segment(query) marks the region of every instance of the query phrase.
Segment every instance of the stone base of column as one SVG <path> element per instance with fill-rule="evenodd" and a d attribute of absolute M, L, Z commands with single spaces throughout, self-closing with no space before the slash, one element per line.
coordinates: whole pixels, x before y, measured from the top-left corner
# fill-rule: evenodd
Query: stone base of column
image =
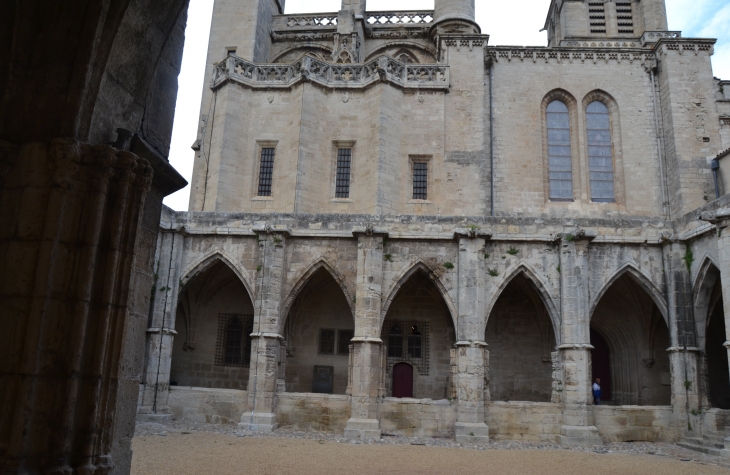
<path fill-rule="evenodd" d="M 456 422 L 455 429 L 455 438 L 457 443 L 481 444 L 485 444 L 489 442 L 489 427 L 484 423 L 474 423 Z"/>
<path fill-rule="evenodd" d="M 358 419 L 352 418 L 348 420 L 344 433 L 346 437 L 356 439 L 380 439 L 381 435 L 381 430 L 379 426 L 379 421 L 376 419 Z"/>
<path fill-rule="evenodd" d="M 241 422 L 237 425 L 240 429 L 245 430 L 261 432 L 272 432 L 278 428 L 277 418 L 276 414 L 270 413 L 257 413 L 252 416 L 252 412 L 245 412 L 241 418 Z"/>
<path fill-rule="evenodd" d="M 598 429 L 594 426 L 573 426 L 563 425 L 561 428 L 561 433 L 558 437 L 558 443 L 562 445 L 575 446 L 582 446 L 603 445 L 604 443 L 598 432 Z"/>
<path fill-rule="evenodd" d="M 172 414 L 156 413 L 158 414 L 146 413 L 148 414 L 141 413 L 136 414 L 136 422 L 145 422 L 164 423 L 169 422 L 172 418 Z"/>

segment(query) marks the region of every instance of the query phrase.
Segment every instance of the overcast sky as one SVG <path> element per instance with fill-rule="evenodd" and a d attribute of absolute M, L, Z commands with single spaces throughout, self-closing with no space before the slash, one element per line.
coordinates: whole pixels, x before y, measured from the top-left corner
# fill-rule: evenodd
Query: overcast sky
<path fill-rule="evenodd" d="M 204 82 L 204 69 L 212 12 L 213 0 L 190 0 L 185 46 L 179 83 L 179 91 L 169 161 L 187 180 L 191 179 L 194 154 L 190 147 L 196 139 L 201 96 Z M 538 31 L 543 27 L 550 0 L 476 0 L 476 18 L 484 33 L 490 35 L 489 45 L 532 45 L 545 46 L 547 41 L 546 33 Z M 718 38 L 712 62 L 715 76 L 730 80 L 730 0 L 666 0 L 670 30 L 681 30 L 684 36 Z M 339 10 L 341 0 L 286 0 L 286 13 L 331 12 Z M 367 11 L 433 9 L 433 0 L 367 0 Z M 190 186 L 166 198 L 165 204 L 176 210 L 187 210 Z"/>

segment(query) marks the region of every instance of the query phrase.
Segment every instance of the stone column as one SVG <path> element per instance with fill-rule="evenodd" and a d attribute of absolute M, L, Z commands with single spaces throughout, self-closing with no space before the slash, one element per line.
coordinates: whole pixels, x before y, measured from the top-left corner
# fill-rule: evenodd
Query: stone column
<path fill-rule="evenodd" d="M 358 240 L 355 323 L 355 336 L 352 341 L 351 395 L 351 417 L 346 424 L 345 433 L 347 437 L 366 439 L 380 437 L 381 433 L 378 416 L 379 399 L 384 395 L 380 392 L 381 380 L 383 343 L 380 337 L 381 323 L 383 267 L 383 238 L 388 236 L 386 232 L 377 232 L 370 228 L 353 232 Z"/>
<path fill-rule="evenodd" d="M 474 230 L 459 230 L 455 235 L 459 242 L 458 275 L 458 299 L 457 338 L 455 356 L 456 373 L 454 379 L 458 408 L 455 435 L 458 443 L 487 443 L 489 439 L 489 429 L 485 422 L 485 406 L 484 395 L 487 354 L 487 345 L 484 341 L 486 272 L 484 266 L 485 239 Z"/>
<path fill-rule="evenodd" d="M 563 422 L 559 439 L 561 444 L 572 445 L 586 445 L 603 444 L 597 429 L 593 424 L 592 411 L 588 410 L 591 399 L 591 356 L 590 333 L 588 255 L 588 245 L 595 236 L 578 229 L 574 234 L 561 235 L 560 250 L 561 305 L 562 309 L 561 321 L 562 343 L 559 347 L 563 369 L 563 401 L 564 405 Z"/>
<path fill-rule="evenodd" d="M 7 170 L 7 181 L 0 193 L 0 317 L 0 394 L 0 472 L 10 474 L 33 473 L 56 474 L 107 474 L 114 465 L 111 454 L 117 417 L 127 424 L 126 407 L 119 403 L 121 393 L 128 388 L 121 361 L 127 332 L 135 336 L 135 328 L 129 326 L 130 312 L 143 297 L 132 296 L 134 260 L 149 251 L 138 239 L 153 171 L 146 159 L 105 146 L 91 146 L 69 139 L 57 139 L 48 144 L 36 142 L 19 147 L 17 162 Z"/>
<path fill-rule="evenodd" d="M 269 432 L 275 430 L 278 425 L 275 411 L 278 370 L 282 350 L 281 343 L 283 339 L 279 332 L 280 323 L 286 316 L 281 316 L 283 276 L 286 263 L 286 241 L 289 235 L 287 230 L 267 226 L 253 229 L 259 236 L 261 255 L 261 269 L 258 273 L 256 293 L 254 305 L 255 313 L 254 329 L 252 335 L 252 349 L 248 389 L 248 401 L 247 412 L 242 415 L 239 427 L 246 430 Z"/>
<path fill-rule="evenodd" d="M 699 394 L 700 372 L 700 352 L 696 342 L 691 291 L 690 272 L 685 259 L 687 248 L 684 244 L 666 238 L 663 243 L 663 257 L 667 290 L 667 302 L 671 343 L 671 347 L 667 349 L 669 353 L 671 377 L 671 398 L 675 423 L 675 436 L 680 437 L 687 435 L 698 434 L 699 418 L 693 424 L 691 410 L 699 410 L 700 402 Z"/>
<path fill-rule="evenodd" d="M 184 236 L 179 229 L 161 230 L 155 262 L 155 273 L 156 279 L 153 289 L 152 316 L 146 339 L 146 365 L 143 377 L 142 399 L 137 417 L 138 421 L 166 421 L 170 419 L 171 413 L 168 403 L 170 374 L 173 340 L 176 334 L 175 327 L 177 305 L 183 252 Z"/>

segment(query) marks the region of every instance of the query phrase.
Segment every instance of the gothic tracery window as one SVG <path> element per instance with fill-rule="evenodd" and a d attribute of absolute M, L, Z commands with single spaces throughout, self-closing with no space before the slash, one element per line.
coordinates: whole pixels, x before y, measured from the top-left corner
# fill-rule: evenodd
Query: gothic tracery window
<path fill-rule="evenodd" d="M 615 202 L 613 155 L 610 118 L 608 107 L 602 102 L 594 101 L 586 107 L 586 120 L 591 200 L 595 202 Z"/>
<path fill-rule="evenodd" d="M 573 199 L 572 164 L 571 135 L 569 109 L 565 103 L 555 100 L 547 106 L 547 129 L 548 163 L 549 194 L 550 200 L 565 201 Z"/>

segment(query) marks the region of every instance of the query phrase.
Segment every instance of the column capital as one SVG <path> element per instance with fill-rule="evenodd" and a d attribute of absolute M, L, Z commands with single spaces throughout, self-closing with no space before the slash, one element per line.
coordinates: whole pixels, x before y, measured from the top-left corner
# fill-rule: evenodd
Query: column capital
<path fill-rule="evenodd" d="M 559 350 L 592 350 L 596 348 L 590 344 L 567 343 L 561 345 L 556 348 Z"/>
<path fill-rule="evenodd" d="M 366 226 L 362 227 L 357 227 L 353 228 L 352 233 L 354 237 L 367 236 L 373 236 L 388 237 L 389 233 L 387 229 L 383 228 L 377 228 L 370 224 Z"/>
<path fill-rule="evenodd" d="M 464 340 L 460 340 L 462 341 L 457 341 L 454 346 L 458 348 L 459 347 L 467 347 L 484 348 L 489 347 L 487 343 L 483 341 L 474 340 L 470 341 Z"/>
<path fill-rule="evenodd" d="M 285 338 L 281 335 L 277 333 L 271 332 L 255 332 L 249 335 L 253 338 L 258 338 L 271 339 L 284 340 Z"/>
<path fill-rule="evenodd" d="M 382 339 L 378 338 L 370 337 L 355 337 L 350 340 L 353 343 L 360 343 L 379 344 L 383 344 L 383 343 Z"/>
<path fill-rule="evenodd" d="M 251 230 L 253 233 L 261 235 L 262 234 L 278 234 L 287 237 L 291 236 L 291 231 L 287 227 L 283 226 L 275 225 L 273 226 L 269 224 L 264 224 L 262 225 L 254 226 Z"/>

